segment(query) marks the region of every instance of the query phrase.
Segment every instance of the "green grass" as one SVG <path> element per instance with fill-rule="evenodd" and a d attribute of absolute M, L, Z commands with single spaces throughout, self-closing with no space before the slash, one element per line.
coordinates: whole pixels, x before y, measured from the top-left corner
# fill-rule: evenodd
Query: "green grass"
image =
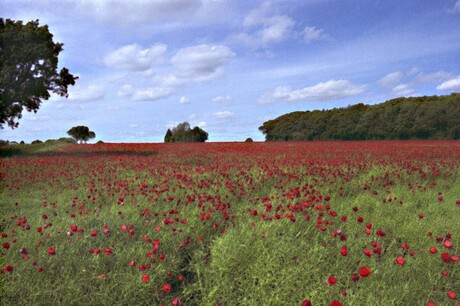
<path fill-rule="evenodd" d="M 0 299 L 3 305 L 168 305 L 178 297 L 184 305 L 301 305 L 302 301 L 309 300 L 315 305 L 329 305 L 334 298 L 346 305 L 424 305 L 431 300 L 440 305 L 458 305 L 446 295 L 450 290 L 460 295 L 460 262 L 444 263 L 440 257 L 443 252 L 458 256 L 460 252 L 460 205 L 455 204 L 460 194 L 460 175 L 457 158 L 440 168 L 440 175 L 423 177 L 398 163 L 381 163 L 378 159 L 366 161 L 366 167 L 342 166 L 337 176 L 338 166 L 317 161 L 309 166 L 312 156 L 294 162 L 288 150 L 261 155 L 234 150 L 214 152 L 209 145 L 201 154 L 189 154 L 190 148 L 171 146 L 155 147 L 156 154 L 107 153 L 67 154 L 62 146 L 34 148 L 34 152 L 54 152 L 47 155 L 25 153 L 1 159 L 0 204 L 1 213 L 0 232 L 7 236 L 0 239 L 11 247 L 1 249 Z M 372 270 L 371 276 L 354 281 L 350 277 L 365 265 Z M 452 249 L 446 249 L 435 237 L 444 239 L 447 233 L 451 234 Z M 380 244 L 381 255 L 364 256 L 364 249 L 374 250 L 373 243 Z M 427 164 L 427 170 L 432 162 L 422 156 L 413 163 Z M 84 231 L 67 236 L 73 224 Z M 338 278 L 335 286 L 327 283 L 331 274 Z M 346 240 L 331 235 L 338 230 L 346 235 Z M 404 255 L 405 265 L 400 267 L 394 261 Z M 28 259 L 18 251 L 22 246 L 28 249 Z M 347 245 L 348 256 L 341 256 L 340 249 Z M 51 257 L 47 251 L 53 245 L 57 254 Z M 300 192 L 295 198 L 287 195 L 297 188 Z M 90 249 L 101 249 L 101 255 L 90 254 Z M 147 284 L 141 280 L 145 273 L 151 278 Z M 133 236 L 121 226 L 132 226 Z M 166 283 L 173 289 L 169 292 L 162 290 Z M 434 255 L 429 252 L 434 245 L 439 251 Z M 369 236 L 365 232 L 368 223 L 372 224 Z M 154 255 L 155 239 L 161 241 Z M 165 225 L 164 220 L 171 218 L 175 223 Z M 14 269 L 12 273 L 4 271 L 10 264 Z M 267 202 L 272 204 L 272 211 L 266 211 Z M 408 251 L 401 248 L 403 243 L 410 245 Z M 376 235 L 377 230 L 385 231 L 385 236 Z M 286 213 L 296 216 L 294 223 Z M 105 226 L 110 230 L 109 234 L 102 233 Z M 103 252 L 110 247 L 110 256 Z M 28 219 L 22 226 L 17 222 Z M 98 231 L 94 238 L 90 231 Z"/>

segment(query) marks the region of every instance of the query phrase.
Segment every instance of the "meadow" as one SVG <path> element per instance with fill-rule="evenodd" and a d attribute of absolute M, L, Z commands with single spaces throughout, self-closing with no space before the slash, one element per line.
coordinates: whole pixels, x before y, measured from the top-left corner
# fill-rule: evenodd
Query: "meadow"
<path fill-rule="evenodd" d="M 327 305 L 460 305 L 460 141 L 373 141 L 365 142 L 204 143 L 63 145 L 0 158 L 0 229 L 2 246 L 0 252 L 0 300 L 3 305 Z"/>

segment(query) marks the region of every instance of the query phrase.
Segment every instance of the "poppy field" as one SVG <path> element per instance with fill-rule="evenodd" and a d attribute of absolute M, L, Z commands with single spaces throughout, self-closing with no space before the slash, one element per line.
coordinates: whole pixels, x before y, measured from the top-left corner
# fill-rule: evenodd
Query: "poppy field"
<path fill-rule="evenodd" d="M 460 141 L 371 141 L 364 142 L 205 143 L 64 145 L 51 151 L 0 159 L 0 269 L 0 300 L 3 305 L 316 305 L 460 305 Z"/>

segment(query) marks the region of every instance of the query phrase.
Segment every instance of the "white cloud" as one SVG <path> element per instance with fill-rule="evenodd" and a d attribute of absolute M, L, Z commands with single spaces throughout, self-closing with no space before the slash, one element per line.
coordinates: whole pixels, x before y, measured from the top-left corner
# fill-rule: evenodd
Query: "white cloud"
<path fill-rule="evenodd" d="M 261 45 L 266 45 L 274 43 L 278 43 L 286 39 L 294 26 L 295 22 L 292 18 L 286 15 L 277 15 L 272 13 L 273 9 L 270 3 L 266 3 L 260 8 L 252 11 L 244 18 L 243 26 L 257 28 L 251 34 L 243 33 L 235 36 L 235 38 L 245 44 L 253 47 L 257 47 Z"/>
<path fill-rule="evenodd" d="M 457 76 L 459 77 L 453 78 L 444 82 L 435 88 L 438 90 L 449 90 L 453 91 L 454 90 L 460 90 L 460 76 Z M 458 1 L 457 4 L 459 3 Z"/>
<path fill-rule="evenodd" d="M 122 86 L 121 87 L 118 91 L 117 94 L 119 97 L 129 96 L 133 94 L 134 90 L 132 86 L 133 85 L 128 84 L 126 84 Z"/>
<path fill-rule="evenodd" d="M 226 95 L 228 96 L 217 96 L 212 99 L 212 102 L 216 103 L 229 105 L 230 104 L 233 102 L 233 97 Z"/>
<path fill-rule="evenodd" d="M 128 124 L 130 125 L 127 127 L 131 128 L 135 128 L 139 127 L 139 124 L 134 124 L 136 123 L 132 124 Z"/>
<path fill-rule="evenodd" d="M 90 84 L 92 85 L 84 86 L 80 86 L 72 87 L 69 91 L 69 95 L 68 99 L 70 100 L 83 101 L 91 101 L 100 100 L 104 98 L 105 92 L 105 88 L 102 86 L 96 85 Z"/>
<path fill-rule="evenodd" d="M 274 89 L 274 91 L 261 97 L 259 100 L 259 104 L 265 104 L 279 101 L 290 102 L 294 102 L 306 100 L 311 101 L 325 101 L 336 100 L 360 94 L 367 88 L 363 85 L 355 85 L 347 80 L 330 80 L 330 81 L 319 83 L 313 86 L 302 88 L 304 89 L 292 89 L 287 86 L 280 86 Z"/>
<path fill-rule="evenodd" d="M 437 72 L 429 73 L 425 73 L 421 72 L 417 75 L 414 81 L 418 83 L 432 83 L 445 81 L 453 77 L 452 73 L 448 73 L 443 71 L 439 71 Z"/>
<path fill-rule="evenodd" d="M 192 120 L 196 119 L 200 117 L 201 116 L 197 114 L 193 114 L 189 116 L 189 119 Z"/>
<path fill-rule="evenodd" d="M 264 28 L 259 31 L 260 39 L 263 44 L 277 43 L 283 41 L 287 35 L 294 25 L 295 23 L 293 19 L 284 15 L 279 16 L 275 16 L 268 19 L 267 22 L 264 22 Z"/>
<path fill-rule="evenodd" d="M 400 83 L 405 74 L 401 73 L 403 72 L 397 71 L 388 74 L 380 79 L 378 82 L 381 86 L 386 87 L 393 87 Z"/>
<path fill-rule="evenodd" d="M 308 43 L 315 41 L 322 40 L 326 40 L 330 38 L 328 34 L 323 33 L 323 29 L 318 29 L 315 27 L 313 27 L 307 26 L 302 33 L 304 41 L 305 41 Z"/>
<path fill-rule="evenodd" d="M 232 112 L 228 111 L 220 111 L 212 114 L 215 119 L 228 119 L 233 117 L 236 115 Z"/>
<path fill-rule="evenodd" d="M 81 12 L 103 22 L 114 24 L 119 26 L 138 25 L 147 22 L 151 22 L 179 21 L 179 20 L 186 21 L 202 8 L 205 1 L 197 0 L 151 0 L 147 1 L 143 0 L 117 1 L 119 0 L 100 0 L 96 1 L 88 0 L 83 0 L 76 6 Z M 187 15 L 188 19 L 185 18 Z"/>
<path fill-rule="evenodd" d="M 150 88 L 139 90 L 133 93 L 132 98 L 132 100 L 137 101 L 153 101 L 162 99 L 167 98 L 175 94 L 175 89 L 173 88 L 155 87 L 151 87 L 153 88 Z"/>
<path fill-rule="evenodd" d="M 171 60 L 172 64 L 177 68 L 177 73 L 174 75 L 179 78 L 195 81 L 204 81 L 213 79 L 219 76 L 223 73 L 223 66 L 229 62 L 235 55 L 228 47 L 221 45 L 213 45 L 204 44 L 185 48 L 178 51 Z"/>
<path fill-rule="evenodd" d="M 411 94 L 415 91 L 407 84 L 401 84 L 396 86 L 395 86 L 392 90 L 394 94 L 401 96 L 406 96 Z"/>
<path fill-rule="evenodd" d="M 188 97 L 182 96 L 179 101 L 180 104 L 190 104 L 190 99 L 186 98 Z"/>
<path fill-rule="evenodd" d="M 132 71 L 146 71 L 152 68 L 153 64 L 163 61 L 163 57 L 167 50 L 167 46 L 164 44 L 156 44 L 149 48 L 144 49 L 140 46 L 136 44 L 131 44 L 122 47 L 106 55 L 104 59 L 105 64 L 110 67 Z"/>
<path fill-rule="evenodd" d="M 460 0 L 457 0 L 457 1 L 454 7 L 454 11 L 459 12 L 460 12 Z"/>
<path fill-rule="evenodd" d="M 203 128 L 207 126 L 207 122 L 202 121 L 197 124 L 197 125 L 199 128 Z"/>

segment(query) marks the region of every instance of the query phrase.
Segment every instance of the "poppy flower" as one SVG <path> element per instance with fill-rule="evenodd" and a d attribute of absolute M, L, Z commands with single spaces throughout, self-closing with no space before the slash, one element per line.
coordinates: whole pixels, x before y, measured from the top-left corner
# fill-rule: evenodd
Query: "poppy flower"
<path fill-rule="evenodd" d="M 331 306 L 343 306 L 343 304 L 336 300 L 333 300 L 330 305 Z"/>
<path fill-rule="evenodd" d="M 14 270 L 13 266 L 9 265 L 8 265 L 4 267 L 4 271 L 7 272 L 11 272 L 9 273 L 13 272 L 13 268 Z"/>
<path fill-rule="evenodd" d="M 399 257 L 395 260 L 397 264 L 403 266 L 405 263 L 405 261 L 403 257 L 401 256 Z"/>
<path fill-rule="evenodd" d="M 445 240 L 444 243 L 444 247 L 450 249 L 454 246 L 453 245 L 451 241 L 449 240 Z"/>
<path fill-rule="evenodd" d="M 359 279 L 360 278 L 359 275 L 354 273 L 353 275 L 352 273 L 352 277 L 351 277 L 354 282 L 357 282 Z"/>
<path fill-rule="evenodd" d="M 181 300 L 179 298 L 175 298 L 172 302 L 171 304 L 174 306 L 181 306 Z"/>
<path fill-rule="evenodd" d="M 337 281 L 337 280 L 334 276 L 330 276 L 328 279 L 328 283 L 332 285 L 335 285 Z"/>
<path fill-rule="evenodd" d="M 347 256 L 348 254 L 347 247 L 345 246 L 343 246 L 341 250 L 342 251 L 340 251 L 342 256 Z"/>
<path fill-rule="evenodd" d="M 385 232 L 384 232 L 381 230 L 377 230 L 376 234 L 377 232 L 377 235 L 384 237 L 382 236 L 386 236 Z"/>
<path fill-rule="evenodd" d="M 170 292 L 171 291 L 171 287 L 170 284 L 164 284 L 163 287 L 163 291 L 166 292 Z"/>
<path fill-rule="evenodd" d="M 53 256 L 54 255 L 56 254 L 54 247 L 50 247 L 47 252 L 48 252 L 48 254 Z"/>
<path fill-rule="evenodd" d="M 147 274 L 143 274 L 142 277 L 142 281 L 145 283 L 149 283 L 149 275 Z"/>
<path fill-rule="evenodd" d="M 436 254 L 437 252 L 437 251 L 436 247 L 431 247 L 430 250 L 431 255 L 432 254 Z"/>
<path fill-rule="evenodd" d="M 304 300 L 301 305 L 302 306 L 312 306 L 312 304 L 310 300 Z"/>
<path fill-rule="evenodd" d="M 448 297 L 453 300 L 457 299 L 456 298 L 456 294 L 452 291 L 448 291 Z"/>
<path fill-rule="evenodd" d="M 5 249 L 9 249 L 10 248 L 10 244 L 8 243 L 3 243 L 3 248 Z"/>
<path fill-rule="evenodd" d="M 372 272 L 370 268 L 366 266 L 364 266 L 360 268 L 359 272 L 358 272 L 360 276 L 364 277 L 368 277 L 371 273 Z"/>

